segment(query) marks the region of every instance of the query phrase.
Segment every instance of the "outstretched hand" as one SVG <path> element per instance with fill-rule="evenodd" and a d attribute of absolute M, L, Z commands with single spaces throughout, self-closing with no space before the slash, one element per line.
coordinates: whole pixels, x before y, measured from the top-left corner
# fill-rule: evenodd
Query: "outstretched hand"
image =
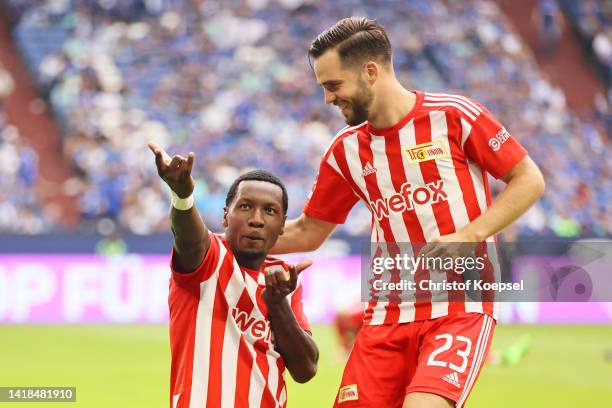
<path fill-rule="evenodd" d="M 297 286 L 298 277 L 301 272 L 312 265 L 312 261 L 308 260 L 301 262 L 296 265 L 289 265 L 289 269 L 288 274 L 283 267 L 273 266 L 269 267 L 264 270 L 266 286 L 262 294 L 262 297 L 267 306 L 281 302 L 284 298 L 295 290 Z"/>
<path fill-rule="evenodd" d="M 181 198 L 185 198 L 192 194 L 195 186 L 195 182 L 191 174 L 195 157 L 194 152 L 189 152 L 187 158 L 177 155 L 170 157 L 161 147 L 154 143 L 149 143 L 148 147 L 155 155 L 155 161 L 158 174 L 171 189 L 175 193 Z"/>

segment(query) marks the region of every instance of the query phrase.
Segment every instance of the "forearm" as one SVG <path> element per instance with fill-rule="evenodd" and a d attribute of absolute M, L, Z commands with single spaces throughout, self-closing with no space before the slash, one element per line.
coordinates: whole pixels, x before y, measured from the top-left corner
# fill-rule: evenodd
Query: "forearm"
<path fill-rule="evenodd" d="M 269 318 L 274 336 L 275 346 L 277 350 L 283 357 L 286 366 L 295 381 L 302 383 L 309 381 L 316 373 L 319 354 L 318 349 L 312 337 L 300 327 L 291 308 L 287 299 L 283 299 L 282 301 L 276 304 L 268 305 Z"/>
<path fill-rule="evenodd" d="M 544 182 L 540 172 L 536 169 L 529 171 L 514 175 L 508 181 L 508 183 L 504 189 L 497 197 L 486 211 L 472 222 L 465 227 L 466 235 L 471 238 L 474 242 L 481 242 L 492 235 L 497 233 L 512 223 L 540 198 L 544 191 Z"/>
<path fill-rule="evenodd" d="M 174 238 L 174 247 L 177 255 L 176 259 L 180 265 L 174 265 L 182 271 L 187 272 L 193 271 L 201 262 L 208 248 L 210 241 L 208 230 L 199 213 L 195 206 L 188 210 L 184 211 L 172 207 L 170 213 L 171 227 Z"/>
<path fill-rule="evenodd" d="M 333 231 L 336 225 L 331 223 L 315 219 L 304 214 L 296 219 L 286 221 L 283 234 L 279 236 L 277 241 L 270 254 L 280 254 L 300 252 L 308 252 L 313 251 L 320 247 L 321 245 Z"/>

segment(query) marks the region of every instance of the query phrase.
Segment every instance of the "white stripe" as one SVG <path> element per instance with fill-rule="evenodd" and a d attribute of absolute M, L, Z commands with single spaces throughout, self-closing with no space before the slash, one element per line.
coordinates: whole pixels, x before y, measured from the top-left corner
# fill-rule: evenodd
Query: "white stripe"
<path fill-rule="evenodd" d="M 463 195 L 453 162 L 449 139 L 446 116 L 446 112 L 442 111 L 431 111 L 430 117 L 432 140 L 436 139 L 442 142 L 446 151 L 451 157 L 444 159 L 434 160 L 441 178 L 445 182 L 444 189 L 448 196 L 448 201 L 451 214 L 456 230 L 458 230 L 466 225 L 470 222 Z"/>
<path fill-rule="evenodd" d="M 375 174 L 376 180 L 376 186 L 383 200 L 397 193 L 392 183 L 390 168 L 386 151 L 385 141 L 384 137 L 377 136 L 373 136 L 370 144 L 370 148 L 372 152 L 374 165 L 378 169 Z M 392 238 L 393 242 L 409 242 L 410 238 L 401 212 L 392 211 L 388 206 L 388 218 L 392 234 Z"/>
<path fill-rule="evenodd" d="M 366 121 L 354 126 L 346 126 L 336 133 L 336 134 L 332 139 L 328 145 L 325 150 L 325 152 L 328 152 L 333 145 L 336 140 L 346 134 L 351 132 L 352 131 L 357 129 L 367 123 L 367 121 Z"/>
<path fill-rule="evenodd" d="M 239 327 L 231 316 L 245 288 L 245 283 L 239 267 L 234 259 L 233 270 L 224 294 L 228 307 L 228 319 L 225 326 L 224 338 L 222 352 L 222 378 L 221 382 L 222 386 L 221 407 L 233 407 L 235 401 L 237 376 L 238 356 L 241 334 Z"/>
<path fill-rule="evenodd" d="M 251 371 L 250 380 L 249 394 L 248 399 L 250 407 L 260 407 L 265 387 L 265 380 L 263 374 L 260 369 L 257 363 L 256 354 L 253 345 L 249 342 L 243 343 L 246 345 L 253 359 L 253 363 Z"/>
<path fill-rule="evenodd" d="M 342 173 L 335 159 L 334 154 L 335 153 L 331 152 L 328 157 L 327 162 L 341 177 L 342 175 Z"/>
<path fill-rule="evenodd" d="M 257 363 L 256 354 L 257 354 L 252 343 L 245 340 L 245 344 L 253 357 L 253 364 L 250 377 L 249 400 L 249 406 L 260 406 L 263 395 L 266 385 L 266 379 Z M 258 286 L 257 282 L 249 274 L 245 274 L 245 280 L 246 288 L 250 298 L 254 304 L 253 310 L 251 312 L 251 316 L 257 320 L 263 320 L 265 319 L 258 306 L 256 299 L 256 293 Z M 275 351 L 271 344 L 266 352 L 266 354 L 276 359 L 280 357 L 280 354 Z"/>
<path fill-rule="evenodd" d="M 462 132 L 461 137 L 461 148 L 463 151 L 465 143 L 467 140 L 471 132 L 472 128 L 472 126 L 468 121 L 461 117 L 460 120 Z"/>
<path fill-rule="evenodd" d="M 498 257 L 497 244 L 493 236 L 489 236 L 486 241 L 487 249 L 487 255 L 492 265 L 493 269 L 494 278 L 493 279 L 494 282 L 501 282 L 501 267 L 500 262 Z M 498 319 L 499 302 L 495 301 L 497 302 L 493 302 L 493 318 Z"/>
<path fill-rule="evenodd" d="M 456 408 L 460 407 L 459 402 L 464 395 L 469 392 L 468 384 L 473 374 L 482 344 L 482 339 L 486 331 L 488 323 L 487 315 L 482 315 L 483 317 L 481 329 L 474 349 L 473 360 L 463 389 L 457 404 Z"/>
<path fill-rule="evenodd" d="M 279 401 L 279 405 L 282 406 L 284 405 L 287 400 L 287 396 L 286 387 L 284 384 L 280 396 Z"/>
<path fill-rule="evenodd" d="M 268 380 L 268 389 L 276 402 L 276 396 L 279 384 L 279 372 L 277 364 L 277 358 L 275 358 L 271 355 L 267 353 L 267 359 L 269 367 Z"/>
<path fill-rule="evenodd" d="M 425 100 L 429 99 L 434 100 L 437 98 L 448 98 L 459 101 L 466 105 L 468 107 L 477 115 L 482 112 L 482 109 L 475 104 L 475 103 L 471 101 L 467 98 L 461 95 L 452 94 L 436 93 L 425 93 Z"/>
<path fill-rule="evenodd" d="M 194 346 L 190 407 L 199 408 L 205 405 L 207 398 L 209 371 L 211 336 L 212 313 L 216 294 L 219 271 L 227 252 L 225 246 L 220 242 L 218 242 L 220 252 L 218 262 L 213 274 L 207 281 L 200 283 L 200 298 L 197 311 Z M 212 234 L 211 239 L 218 239 Z"/>
<path fill-rule="evenodd" d="M 472 120 L 474 121 L 476 120 L 476 116 L 475 116 L 466 108 L 458 103 L 452 102 L 441 102 L 437 103 L 433 102 L 423 102 L 422 106 L 429 107 L 454 107 L 460 110 L 468 117 Z"/>
<path fill-rule="evenodd" d="M 372 136 L 370 147 L 372 154 L 374 165 L 378 170 L 375 174 L 377 187 L 383 200 L 397 193 L 394 186 L 393 186 L 388 157 L 386 151 L 385 138 L 381 136 Z M 402 243 L 404 247 L 410 240 L 407 228 L 403 216 L 404 211 L 400 212 L 393 211 L 388 207 L 388 219 L 391 230 L 393 242 Z M 399 307 L 400 319 L 409 319 L 413 314 L 407 306 Z M 378 322 L 382 319 L 381 323 L 384 322 L 383 310 L 386 314 L 386 309 L 377 308 L 377 315 L 372 317 Z M 400 274 L 400 279 L 405 280 L 413 280 L 413 275 L 407 272 Z M 391 278 L 390 274 L 384 274 L 382 280 L 386 282 L 390 282 Z M 401 295 L 403 301 L 407 294 L 405 290 Z M 415 308 L 412 308 L 413 313 Z M 410 253 L 405 255 L 411 255 Z"/>
<path fill-rule="evenodd" d="M 485 351 L 486 351 L 488 341 L 493 321 L 488 315 L 483 315 L 484 319 L 483 327 L 485 327 L 484 335 L 481 329 L 481 335 L 478 340 L 475 352 L 476 358 L 473 363 L 461 395 L 456 405 L 456 408 L 461 408 L 463 405 L 473 385 L 482 365 Z"/>
<path fill-rule="evenodd" d="M 172 407 L 175 408 L 176 408 L 181 394 L 179 393 L 177 394 L 175 394 L 172 399 Z"/>
<path fill-rule="evenodd" d="M 371 199 L 369 196 L 365 181 L 362 175 L 362 168 L 360 160 L 358 139 L 356 135 L 354 136 L 348 137 L 343 140 L 345 153 L 345 157 L 351 177 L 356 185 L 367 200 L 366 204 L 369 208 Z M 372 325 L 382 324 L 384 321 L 384 316 L 386 312 L 383 305 L 381 308 L 378 303 L 373 309 L 372 319 L 370 323 Z M 379 241 L 384 241 L 384 235 L 381 227 L 374 216 L 374 224 L 378 233 Z"/>
<path fill-rule="evenodd" d="M 429 241 L 440 235 L 432 205 L 414 205 L 414 206 L 415 215 L 422 230 L 425 240 Z M 410 163 L 406 154 L 402 150 L 402 162 L 406 178 L 412 185 L 412 189 L 419 186 L 424 187 L 425 183 L 419 164 Z M 417 145 L 415 132 L 414 121 L 412 120 L 399 131 L 400 142 L 400 146 L 404 147 Z M 400 305 L 400 318 L 409 317 L 407 320 L 399 320 L 400 322 L 413 321 L 415 316 L 414 301 L 410 306 Z M 432 304 L 432 314 L 442 314 L 444 309 L 448 310 L 447 302 L 436 306 L 437 301 Z M 414 292 L 410 295 L 414 298 Z"/>
<path fill-rule="evenodd" d="M 430 205 L 414 205 L 415 214 L 423 231 L 425 240 L 429 241 L 440 235 L 432 206 Z M 410 163 L 404 151 L 402 151 L 402 160 L 406 178 L 412 185 L 412 188 L 417 187 L 425 187 L 425 182 L 418 164 Z M 401 147 L 408 146 L 416 146 L 416 139 L 414 121 L 411 120 L 406 126 L 399 131 L 400 143 Z"/>
<path fill-rule="evenodd" d="M 459 104 L 471 112 L 477 117 L 479 116 L 482 111 L 475 105 L 471 103 L 466 99 L 455 96 L 426 96 L 424 101 L 429 102 L 450 102 Z"/>
<path fill-rule="evenodd" d="M 468 160 L 468 167 L 469 171 L 475 191 L 477 202 L 479 206 L 481 215 L 488 208 L 487 204 L 485 184 L 485 180 L 483 177 L 483 173 L 482 168 L 478 164 Z"/>

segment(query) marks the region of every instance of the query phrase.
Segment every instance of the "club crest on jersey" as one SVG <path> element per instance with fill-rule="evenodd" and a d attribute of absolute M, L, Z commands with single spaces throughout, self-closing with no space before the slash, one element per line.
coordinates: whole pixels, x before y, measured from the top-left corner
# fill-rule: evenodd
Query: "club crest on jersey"
<path fill-rule="evenodd" d="M 338 401 L 339 404 L 348 401 L 353 401 L 358 400 L 358 397 L 357 384 L 351 384 L 340 388 L 339 392 Z"/>
<path fill-rule="evenodd" d="M 433 141 L 421 144 L 411 147 L 405 149 L 408 159 L 410 163 L 417 163 L 444 158 L 448 158 L 450 156 L 446 150 L 444 145 L 441 140 L 431 140 Z"/>

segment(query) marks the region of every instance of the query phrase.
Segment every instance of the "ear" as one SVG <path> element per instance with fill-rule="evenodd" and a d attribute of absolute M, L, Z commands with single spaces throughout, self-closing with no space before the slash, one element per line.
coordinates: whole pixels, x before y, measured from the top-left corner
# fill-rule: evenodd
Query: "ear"
<path fill-rule="evenodd" d="M 286 214 L 283 219 L 283 221 L 282 226 L 280 231 L 279 236 L 284 234 L 284 229 L 285 223 L 287 219 L 287 218 Z"/>
<path fill-rule="evenodd" d="M 379 75 L 379 70 L 380 68 L 376 62 L 372 61 L 368 61 L 368 62 L 364 64 L 363 71 L 366 81 L 371 85 L 375 83 Z"/>
<path fill-rule="evenodd" d="M 228 227 L 227 214 L 228 216 L 228 208 L 226 207 L 224 207 L 223 212 L 224 212 L 223 217 L 223 227 L 226 228 Z"/>

